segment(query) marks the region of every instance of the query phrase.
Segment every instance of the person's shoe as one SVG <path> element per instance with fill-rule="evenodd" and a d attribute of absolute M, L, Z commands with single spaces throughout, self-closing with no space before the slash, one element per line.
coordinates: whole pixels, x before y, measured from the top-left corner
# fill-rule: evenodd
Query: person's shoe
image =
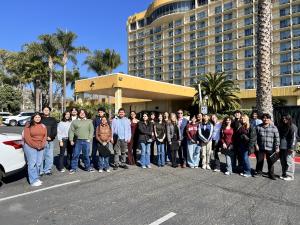
<path fill-rule="evenodd" d="M 147 168 L 151 169 L 152 168 L 151 165 L 148 165 Z"/>
<path fill-rule="evenodd" d="M 286 181 L 293 181 L 294 179 L 294 177 L 287 176 L 287 177 L 283 179 Z"/>
<path fill-rule="evenodd" d="M 31 186 L 36 187 L 43 185 L 41 184 L 43 183 L 39 180 L 38 180 L 32 184 L 31 185 Z"/>
<path fill-rule="evenodd" d="M 65 169 L 62 169 L 58 172 L 64 173 L 65 171 Z"/>
<path fill-rule="evenodd" d="M 242 176 L 247 178 L 252 176 L 248 174 L 243 174 Z"/>
<path fill-rule="evenodd" d="M 53 174 L 51 173 L 53 172 L 49 171 L 44 174 L 47 176 L 51 176 Z"/>
<path fill-rule="evenodd" d="M 200 167 L 196 166 L 193 168 L 197 169 Z"/>
<path fill-rule="evenodd" d="M 129 169 L 129 167 L 125 164 L 120 166 L 120 167 L 124 169 Z"/>
<path fill-rule="evenodd" d="M 92 168 L 90 168 L 86 171 L 92 173 L 96 171 Z"/>
<path fill-rule="evenodd" d="M 228 171 L 227 170 L 224 174 L 228 176 L 232 174 Z"/>
<path fill-rule="evenodd" d="M 192 169 L 196 168 L 194 166 L 190 166 L 191 170 Z"/>
<path fill-rule="evenodd" d="M 276 177 L 273 175 L 269 175 L 269 178 L 272 180 L 276 180 Z"/>
<path fill-rule="evenodd" d="M 205 164 L 204 166 L 203 164 L 202 169 L 204 169 L 205 171 L 206 167 Z"/>
<path fill-rule="evenodd" d="M 181 166 L 182 168 L 186 168 L 186 164 L 184 162 Z"/>
<path fill-rule="evenodd" d="M 69 171 L 69 174 L 72 174 L 76 173 L 76 170 L 72 169 Z"/>
<path fill-rule="evenodd" d="M 113 168 L 113 170 L 118 170 L 118 166 L 115 165 Z"/>
<path fill-rule="evenodd" d="M 206 169 L 209 170 L 211 170 L 211 167 L 208 165 L 206 165 Z"/>
<path fill-rule="evenodd" d="M 106 172 L 108 173 L 112 172 L 108 169 L 106 169 Z"/>
<path fill-rule="evenodd" d="M 100 168 L 98 172 L 100 173 L 103 173 L 103 170 L 101 169 Z"/>
<path fill-rule="evenodd" d="M 279 179 L 285 180 L 283 179 L 287 178 L 287 175 L 283 175 L 279 177 L 281 178 Z"/>
<path fill-rule="evenodd" d="M 216 172 L 220 172 L 220 169 L 215 169 L 212 171 Z"/>
<path fill-rule="evenodd" d="M 241 176 L 244 176 L 244 173 L 240 173 Z"/>
<path fill-rule="evenodd" d="M 140 167 L 143 169 L 144 169 L 148 168 L 145 166 Z"/>

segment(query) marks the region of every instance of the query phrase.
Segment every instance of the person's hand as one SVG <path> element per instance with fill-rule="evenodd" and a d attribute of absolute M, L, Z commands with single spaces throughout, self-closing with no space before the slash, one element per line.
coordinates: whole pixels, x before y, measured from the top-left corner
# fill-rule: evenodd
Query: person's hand
<path fill-rule="evenodd" d="M 173 144 L 171 143 L 173 142 L 169 142 L 169 145 Z"/>
<path fill-rule="evenodd" d="M 179 145 L 181 144 L 181 141 L 178 141 Z"/>
<path fill-rule="evenodd" d="M 193 144 L 196 143 L 194 140 L 191 140 L 191 141 Z"/>
<path fill-rule="evenodd" d="M 281 150 L 277 149 L 275 150 L 276 154 L 279 154 L 279 151 Z"/>
<path fill-rule="evenodd" d="M 63 147 L 63 141 L 60 141 L 59 144 L 60 147 Z"/>
<path fill-rule="evenodd" d="M 46 140 L 51 141 L 51 138 L 49 137 L 46 138 L 48 139 Z"/>
<path fill-rule="evenodd" d="M 255 145 L 255 149 L 258 153 L 259 149 L 258 145 Z"/>
<path fill-rule="evenodd" d="M 293 150 L 289 149 L 288 151 L 287 149 L 287 153 L 290 154 L 288 155 L 293 154 Z"/>
<path fill-rule="evenodd" d="M 226 143 L 223 143 L 223 148 L 226 149 L 227 149 L 227 147 Z"/>
<path fill-rule="evenodd" d="M 70 143 L 73 147 L 75 145 L 74 141 L 70 141 Z"/>
<path fill-rule="evenodd" d="M 90 143 L 90 140 L 85 140 L 89 143 Z"/>

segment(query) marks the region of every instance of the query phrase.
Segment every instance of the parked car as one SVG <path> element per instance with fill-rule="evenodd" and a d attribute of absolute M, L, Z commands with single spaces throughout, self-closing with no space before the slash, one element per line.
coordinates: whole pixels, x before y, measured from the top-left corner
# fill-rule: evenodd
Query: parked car
<path fill-rule="evenodd" d="M 17 125 L 20 126 L 25 126 L 25 124 L 31 120 L 31 117 L 28 117 L 28 118 L 21 120 L 19 120 Z"/>
<path fill-rule="evenodd" d="M 9 112 L 0 112 L 0 117 L 8 116 L 12 116 L 13 115 Z"/>
<path fill-rule="evenodd" d="M 3 124 L 12 126 L 16 126 L 18 123 L 18 121 L 29 118 L 35 113 L 33 112 L 21 112 L 21 113 L 15 116 L 6 116 L 2 117 Z"/>
<path fill-rule="evenodd" d="M 16 173 L 22 170 L 25 166 L 26 165 L 25 158 L 23 150 L 23 146 L 22 135 L 18 134 L 6 133 L 2 133 L 4 134 L 0 134 L 0 184 L 4 176 L 5 177 L 6 177 Z"/>

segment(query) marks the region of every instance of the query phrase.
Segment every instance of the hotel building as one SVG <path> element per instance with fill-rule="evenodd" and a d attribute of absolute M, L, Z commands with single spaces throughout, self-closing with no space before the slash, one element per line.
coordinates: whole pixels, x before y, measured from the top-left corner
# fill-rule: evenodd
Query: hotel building
<path fill-rule="evenodd" d="M 128 74 L 136 76 L 180 85 L 189 86 L 196 82 L 196 76 L 210 72 L 224 72 L 228 78 L 236 82 L 240 87 L 241 91 L 240 95 L 242 99 L 244 108 L 254 106 L 255 102 L 256 74 L 256 39 L 257 1 L 249 0 L 156 0 L 144 11 L 130 16 L 127 21 L 128 43 Z M 274 0 L 272 6 L 272 58 L 273 96 L 287 100 L 289 105 L 300 105 L 300 0 Z"/>

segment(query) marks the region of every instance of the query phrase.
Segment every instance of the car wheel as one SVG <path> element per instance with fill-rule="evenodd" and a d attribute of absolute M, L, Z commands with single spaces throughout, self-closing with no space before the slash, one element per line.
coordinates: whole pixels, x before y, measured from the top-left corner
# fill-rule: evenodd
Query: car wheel
<path fill-rule="evenodd" d="M 0 167 L 0 188 L 2 185 L 2 180 L 4 176 L 4 173 Z"/>
<path fill-rule="evenodd" d="M 10 126 L 16 126 L 17 125 L 17 121 L 13 120 L 12 119 L 9 123 Z"/>

